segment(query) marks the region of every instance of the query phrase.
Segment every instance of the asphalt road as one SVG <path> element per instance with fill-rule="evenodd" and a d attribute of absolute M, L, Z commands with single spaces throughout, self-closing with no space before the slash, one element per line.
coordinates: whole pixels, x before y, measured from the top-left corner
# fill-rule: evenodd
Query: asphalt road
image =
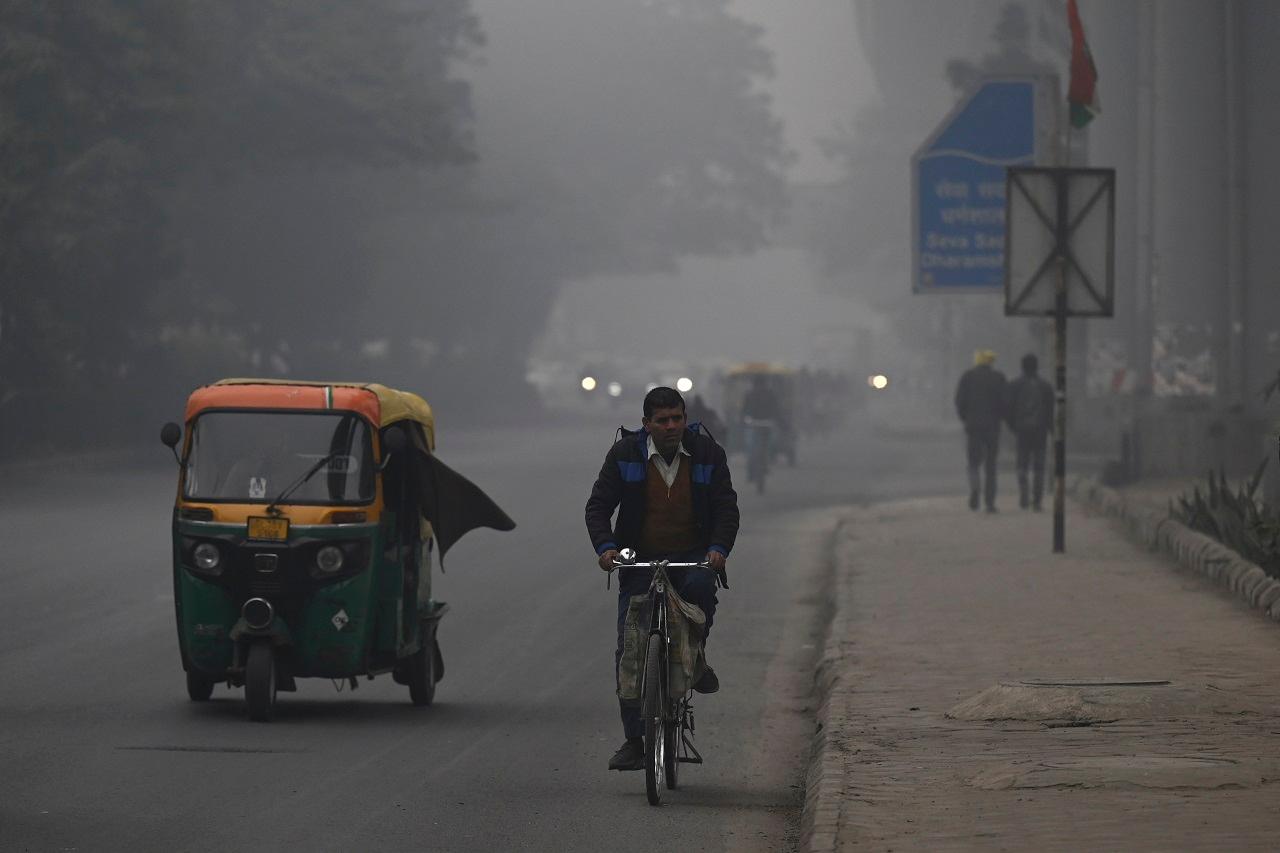
<path fill-rule="evenodd" d="M 928 493 L 960 485 L 959 439 L 888 436 L 859 426 L 803 448 L 798 468 L 777 470 L 767 495 L 742 494 L 743 527 L 708 652 L 724 687 L 697 702 L 697 742 L 708 763 L 684 768 L 681 786 L 659 810 L 645 804 L 642 773 L 608 773 L 605 763 L 621 739 L 611 675 L 616 588 L 607 591 L 584 532 L 581 507 L 613 432 L 608 421 L 560 429 L 486 430 L 464 435 L 446 421 L 440 430 L 440 457 L 484 487 L 520 524 L 514 533 L 473 532 L 452 550 L 434 592 L 452 605 L 439 633 L 447 669 L 432 708 L 413 708 L 405 689 L 385 676 L 339 694 L 330 681 L 302 680 L 297 694 L 281 694 L 275 722 L 257 725 L 245 719 L 241 690 L 219 687 L 208 704 L 186 700 L 173 620 L 168 522 L 175 482 L 172 462 L 158 442 L 150 464 L 88 458 L 5 468 L 0 489 L 0 850 L 646 850 L 787 850 L 795 847 L 812 716 L 809 705 L 814 647 L 822 624 L 827 547 L 838 507 L 891 495 Z"/>

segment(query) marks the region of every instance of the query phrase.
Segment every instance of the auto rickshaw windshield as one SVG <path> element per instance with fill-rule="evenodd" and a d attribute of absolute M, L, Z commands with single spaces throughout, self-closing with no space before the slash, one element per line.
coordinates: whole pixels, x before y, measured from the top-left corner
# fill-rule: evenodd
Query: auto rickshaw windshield
<path fill-rule="evenodd" d="M 293 490 L 286 501 L 291 504 L 368 504 L 375 496 L 375 472 L 370 429 L 363 419 L 350 412 L 213 411 L 202 412 L 194 421 L 183 490 L 184 497 L 193 500 L 235 502 L 269 502 L 302 477 L 326 456 L 334 456 L 308 479 Z"/>

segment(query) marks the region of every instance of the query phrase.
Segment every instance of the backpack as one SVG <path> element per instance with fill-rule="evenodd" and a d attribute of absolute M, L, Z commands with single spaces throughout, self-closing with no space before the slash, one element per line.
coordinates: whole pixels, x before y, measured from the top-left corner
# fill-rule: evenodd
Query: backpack
<path fill-rule="evenodd" d="M 1013 403 L 1011 418 L 1013 428 L 1018 431 L 1024 431 L 1044 428 L 1048 420 L 1044 405 L 1044 397 L 1040 382 L 1034 379 L 1026 379 L 1017 383 Z"/>

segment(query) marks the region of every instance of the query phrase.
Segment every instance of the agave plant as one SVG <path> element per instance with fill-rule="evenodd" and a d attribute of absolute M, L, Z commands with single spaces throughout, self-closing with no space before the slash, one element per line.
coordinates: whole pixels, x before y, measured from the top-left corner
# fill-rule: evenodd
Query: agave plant
<path fill-rule="evenodd" d="M 1258 490 L 1270 460 L 1264 457 L 1251 478 L 1232 491 L 1223 471 L 1209 472 L 1206 492 L 1202 492 L 1200 486 L 1193 487 L 1191 494 L 1178 496 L 1176 503 L 1170 502 L 1170 515 L 1188 526 L 1220 541 L 1248 560 L 1260 566 L 1271 576 L 1280 578 L 1280 514 L 1259 499 Z"/>

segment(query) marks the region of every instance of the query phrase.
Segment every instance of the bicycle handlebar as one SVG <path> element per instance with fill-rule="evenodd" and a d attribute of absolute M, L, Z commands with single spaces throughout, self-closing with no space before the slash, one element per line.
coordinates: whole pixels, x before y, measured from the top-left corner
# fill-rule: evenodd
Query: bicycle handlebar
<path fill-rule="evenodd" d="M 671 568 L 698 568 L 711 569 L 708 562 L 673 562 L 665 560 L 638 562 L 635 558 L 635 552 L 629 548 L 623 550 L 613 562 L 612 568 L 607 572 L 607 589 L 611 580 L 612 570 L 624 568 L 646 568 L 653 569 L 662 568 L 663 570 Z M 728 590 L 727 573 L 724 569 L 720 569 L 715 572 L 718 583 L 724 588 Z"/>
<path fill-rule="evenodd" d="M 641 562 L 626 562 L 619 560 L 615 560 L 612 566 L 616 569 L 625 568 L 656 568 L 660 566 L 667 568 L 710 568 L 709 564 L 705 562 L 673 562 L 664 560 Z"/>

